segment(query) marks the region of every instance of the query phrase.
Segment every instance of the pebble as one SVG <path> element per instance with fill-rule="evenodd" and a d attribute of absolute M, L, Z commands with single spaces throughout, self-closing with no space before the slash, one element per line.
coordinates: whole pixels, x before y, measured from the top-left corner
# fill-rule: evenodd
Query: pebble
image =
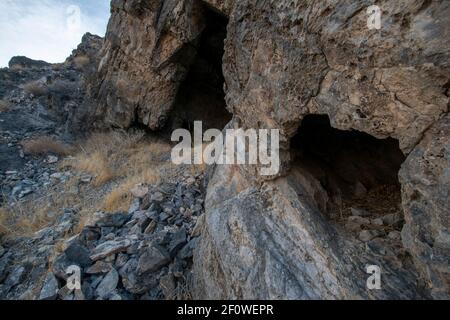
<path fill-rule="evenodd" d="M 144 198 L 147 194 L 149 190 L 149 188 L 148 187 L 141 184 L 137 184 L 139 185 L 134 186 L 131 190 L 132 195 L 136 198 Z"/>
<path fill-rule="evenodd" d="M 107 257 L 113 254 L 120 252 L 126 251 L 128 247 L 132 246 L 131 245 L 131 241 L 127 239 L 119 241 L 114 240 L 105 242 L 96 247 L 90 257 L 93 261 L 96 261 Z"/>
<path fill-rule="evenodd" d="M 82 176 L 81 174 L 80 181 L 81 182 L 87 184 L 89 184 L 92 180 L 92 176 L 87 174 L 83 174 Z"/>
<path fill-rule="evenodd" d="M 373 219 L 372 222 L 373 225 L 382 226 L 383 224 L 383 220 L 380 218 L 375 218 L 377 219 Z"/>
<path fill-rule="evenodd" d="M 375 230 L 362 230 L 359 234 L 359 239 L 364 242 L 367 242 L 371 240 L 379 235 L 377 231 Z"/>
<path fill-rule="evenodd" d="M 59 158 L 57 156 L 49 155 L 47 158 L 47 163 L 52 164 L 53 164 L 59 161 Z"/>
<path fill-rule="evenodd" d="M 364 218 L 360 216 L 349 216 L 348 219 L 349 222 L 351 222 L 355 223 L 359 225 L 366 225 L 370 224 L 370 220 L 366 218 Z"/>
<path fill-rule="evenodd" d="M 366 217 L 371 215 L 368 211 L 364 210 L 365 209 L 355 208 L 351 207 L 350 209 L 353 216 L 357 216 Z"/>
<path fill-rule="evenodd" d="M 107 263 L 103 261 L 97 261 L 94 265 L 88 268 L 85 272 L 88 274 L 101 274 L 109 272 L 112 268 L 111 264 Z"/>
<path fill-rule="evenodd" d="M 95 292 L 97 296 L 101 298 L 105 298 L 115 290 L 118 284 L 119 280 L 119 275 L 116 270 L 113 267 L 111 270 L 103 279 L 99 284 Z"/>
<path fill-rule="evenodd" d="M 389 239 L 396 240 L 401 240 L 401 233 L 398 231 L 391 231 L 390 233 L 389 231 L 388 237 Z"/>

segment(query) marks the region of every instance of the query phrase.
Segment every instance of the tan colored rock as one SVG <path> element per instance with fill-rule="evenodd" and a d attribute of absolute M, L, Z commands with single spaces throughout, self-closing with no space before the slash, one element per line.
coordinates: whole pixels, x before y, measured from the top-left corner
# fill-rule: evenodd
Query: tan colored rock
<path fill-rule="evenodd" d="M 344 130 L 354 129 L 368 133 L 378 138 L 392 137 L 398 139 L 402 150 L 407 153 L 419 142 L 425 130 L 449 110 L 445 87 L 449 77 L 449 56 L 448 3 L 441 1 L 426 2 L 419 0 L 399 3 L 386 1 L 379 3 L 383 16 L 382 30 L 368 30 L 367 25 L 367 4 L 363 1 L 322 1 L 313 3 L 280 1 L 259 2 L 255 0 L 245 0 L 237 2 L 230 16 L 224 61 L 224 72 L 227 85 L 227 107 L 233 114 L 241 119 L 245 127 L 265 127 L 281 129 L 281 139 L 288 143 L 304 116 L 312 113 L 329 115 L 333 127 Z"/>
<path fill-rule="evenodd" d="M 405 225 L 402 231 L 402 238 L 404 246 L 411 254 L 432 288 L 432 293 L 435 298 L 450 298 L 450 271 L 448 262 L 450 257 L 450 238 L 448 233 L 450 229 L 450 203 L 449 199 L 450 191 L 450 116 L 447 115 L 427 131 L 423 140 L 411 153 L 400 171 L 400 179 L 403 190 L 403 205 L 405 212 Z"/>
<path fill-rule="evenodd" d="M 446 298 L 450 290 L 449 280 L 448 203 L 448 136 L 448 94 L 450 50 L 449 17 L 450 7 L 446 1 L 429 1 L 413 0 L 401 2 L 383 1 L 376 3 L 382 8 L 382 30 L 370 30 L 367 26 L 367 3 L 363 1 L 331 1 L 307 2 L 243 0 L 236 2 L 230 15 L 224 60 L 227 109 L 235 115 L 234 122 L 246 128 L 276 128 L 281 130 L 281 146 L 286 151 L 303 118 L 310 114 L 327 114 L 332 127 L 343 130 L 359 130 L 380 139 L 389 137 L 397 139 L 404 154 L 409 156 L 400 173 L 406 224 L 402 233 L 403 243 L 415 261 L 415 265 L 397 260 L 384 240 L 361 243 L 328 222 L 319 198 L 326 204 L 328 199 L 320 194 L 313 177 L 303 173 L 292 184 L 289 152 L 282 153 L 283 168 L 288 177 L 261 179 L 255 170 L 240 166 L 217 166 L 208 187 L 205 220 L 200 247 L 195 253 L 196 297 L 219 299 L 290 299 L 401 298 L 423 297 Z M 383 290 L 367 291 L 365 265 L 377 262 L 386 277 Z M 431 291 L 423 290 L 420 273 L 428 280 Z"/>

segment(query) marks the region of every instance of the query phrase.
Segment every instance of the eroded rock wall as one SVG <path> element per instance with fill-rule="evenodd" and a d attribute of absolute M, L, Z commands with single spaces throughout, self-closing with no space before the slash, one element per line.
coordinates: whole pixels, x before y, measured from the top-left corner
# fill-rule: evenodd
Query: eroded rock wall
<path fill-rule="evenodd" d="M 111 2 L 111 15 L 98 69 L 98 78 L 92 85 L 90 95 L 94 101 L 95 119 L 110 126 L 126 128 L 135 123 L 140 123 L 152 129 L 158 129 L 163 125 L 173 105 L 180 82 L 184 79 L 195 56 L 195 41 L 201 33 L 204 27 L 201 2 L 189 0 L 177 1 L 146 1 L 136 0 L 130 1 L 116 0 Z"/>
<path fill-rule="evenodd" d="M 174 105 L 180 84 L 186 77 L 196 55 L 198 41 L 204 29 L 204 4 L 229 18 L 223 63 L 227 110 L 234 115 L 232 124 L 248 128 L 280 128 L 283 169 L 279 177 L 261 178 L 257 172 L 243 166 L 218 166 L 214 169 L 208 189 L 201 243 L 195 254 L 196 298 L 402 298 L 445 298 L 449 296 L 448 271 L 448 230 L 450 209 L 448 199 L 448 117 L 450 65 L 449 2 L 420 0 L 378 1 L 381 12 L 381 30 L 367 28 L 368 9 L 374 2 L 369 0 L 319 1 L 250 0 L 230 1 L 165 0 L 133 1 L 114 0 L 112 4 L 112 15 L 98 68 L 99 77 L 90 85 L 89 94 L 95 102 L 95 119 L 100 123 L 123 128 L 139 123 L 156 130 L 162 127 Z M 293 163 L 290 143 L 305 116 L 313 114 L 328 115 L 332 128 L 364 132 L 379 139 L 390 137 L 397 140 L 406 159 L 400 173 L 403 200 L 401 210 L 405 223 L 402 233 L 402 246 L 394 231 L 395 245 L 391 247 L 371 232 L 364 233 L 363 242 L 328 220 L 316 199 L 328 200 L 327 191 L 302 163 Z M 383 273 L 383 290 L 366 290 L 366 265 L 379 265 Z"/>
<path fill-rule="evenodd" d="M 382 11 L 382 28 L 378 30 L 368 30 L 367 23 L 368 16 L 366 11 L 373 1 L 321 1 L 312 3 L 303 1 L 270 1 L 264 2 L 248 0 L 238 2 L 231 15 L 224 59 L 224 68 L 227 87 L 227 105 L 231 112 L 241 118 L 245 125 L 254 128 L 262 125 L 282 129 L 282 140 L 288 141 L 295 133 L 302 118 L 307 114 L 328 114 L 334 127 L 346 130 L 351 128 L 366 132 L 378 138 L 392 137 L 399 140 L 402 150 L 409 152 L 421 138 L 423 134 L 448 108 L 449 48 L 449 4 L 445 1 L 382 1 L 378 3 Z"/>
<path fill-rule="evenodd" d="M 243 0 L 236 3 L 230 15 L 224 60 L 227 107 L 243 127 L 251 128 L 277 128 L 281 130 L 282 148 L 287 149 L 303 118 L 309 114 L 327 114 L 334 129 L 363 131 L 377 138 L 395 137 L 407 159 L 401 171 L 403 207 L 406 222 L 402 234 L 405 253 L 393 252 L 380 240 L 361 241 L 350 236 L 325 218 L 307 189 L 314 188 L 316 193 L 324 192 L 315 178 L 292 167 L 290 152 L 284 153 L 285 177 L 263 183 L 241 167 L 229 168 L 217 167 L 209 186 L 206 205 L 206 217 L 201 245 L 196 254 L 197 296 L 207 298 L 410 298 L 424 297 L 445 298 L 449 296 L 448 273 L 448 225 L 450 218 L 447 149 L 449 61 L 450 47 L 448 31 L 450 6 L 447 1 L 382 1 L 377 3 L 382 11 L 382 30 L 369 30 L 367 24 L 369 1 L 321 1 L 312 3 L 300 1 L 264 1 Z M 384 277 L 382 290 L 366 290 L 366 264 L 380 265 Z"/>

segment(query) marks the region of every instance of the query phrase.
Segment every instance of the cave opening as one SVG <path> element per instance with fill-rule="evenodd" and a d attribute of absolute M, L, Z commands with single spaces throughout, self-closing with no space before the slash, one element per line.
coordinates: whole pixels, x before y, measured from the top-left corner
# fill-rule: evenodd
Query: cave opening
<path fill-rule="evenodd" d="M 204 8 L 205 28 L 195 45 L 197 53 L 194 61 L 190 67 L 189 71 L 185 79 L 180 86 L 177 96 L 174 109 L 172 113 L 172 128 L 181 128 L 192 130 L 195 121 L 202 121 L 203 125 L 203 131 L 212 128 L 222 129 L 231 120 L 232 116 L 226 109 L 224 86 L 224 78 L 222 68 L 222 61 L 224 53 L 224 43 L 227 33 L 228 18 L 204 4 Z"/>
<path fill-rule="evenodd" d="M 304 118 L 298 131 L 291 142 L 291 155 L 293 168 L 305 173 L 316 182 L 316 187 L 310 185 L 310 195 L 318 209 L 326 215 L 329 220 L 347 226 L 356 221 L 360 224 L 364 224 L 363 229 L 378 229 L 382 231 L 400 231 L 403 224 L 403 214 L 401 204 L 401 186 L 398 179 L 398 172 L 405 159 L 397 140 L 391 138 L 383 139 L 377 139 L 365 133 L 354 130 L 348 131 L 339 130 L 331 127 L 329 117 L 325 115 L 309 115 Z"/>

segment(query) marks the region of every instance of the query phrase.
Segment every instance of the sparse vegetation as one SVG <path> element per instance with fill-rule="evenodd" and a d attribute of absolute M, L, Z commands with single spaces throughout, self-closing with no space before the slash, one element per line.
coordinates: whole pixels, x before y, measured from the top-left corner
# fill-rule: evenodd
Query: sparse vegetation
<path fill-rule="evenodd" d="M 42 136 L 38 137 L 28 140 L 24 141 L 23 140 L 21 144 L 23 148 L 25 154 L 34 155 L 46 155 L 50 153 L 57 155 L 63 156 L 67 156 L 73 152 L 73 148 L 51 137 L 47 136 Z"/>
<path fill-rule="evenodd" d="M 84 55 L 80 56 L 78 56 L 73 59 L 74 64 L 76 68 L 81 69 L 85 68 L 90 62 L 90 60 L 88 56 Z"/>
<path fill-rule="evenodd" d="M 35 203 L 30 202 L 28 203 L 20 203 L 12 207 L 4 208 L 0 208 L 0 233 L 7 236 L 24 236 L 29 235 L 47 226 L 52 219 L 49 216 L 45 206 L 36 205 Z"/>
<path fill-rule="evenodd" d="M 32 82 L 25 84 L 23 88 L 27 94 L 32 94 L 35 96 L 42 96 L 48 93 L 48 89 L 45 84 L 42 83 L 38 81 L 32 81 Z"/>
<path fill-rule="evenodd" d="M 131 193 L 131 189 L 137 185 L 143 183 L 154 184 L 159 182 L 159 173 L 155 170 L 151 168 L 137 168 L 130 178 L 125 178 L 121 183 L 108 194 L 106 196 L 103 202 L 101 209 L 107 212 L 127 211 L 131 204 L 133 197 Z"/>
<path fill-rule="evenodd" d="M 64 208 L 76 208 L 78 212 L 77 216 L 78 222 L 74 227 L 71 234 L 80 232 L 91 215 L 97 211 L 114 212 L 127 211 L 132 201 L 131 189 L 140 183 L 149 185 L 158 183 L 162 180 L 171 179 L 171 174 L 176 170 L 180 170 L 180 166 L 173 166 L 169 160 L 171 145 L 156 138 L 144 138 L 144 133 L 139 131 L 134 133 L 116 132 L 93 133 L 88 139 L 78 142 L 76 147 L 69 147 L 49 137 L 40 137 L 22 142 L 25 151 L 30 154 L 40 154 L 53 153 L 62 155 L 73 154 L 60 163 L 60 171 L 70 170 L 73 175 L 69 180 L 56 185 L 45 197 L 37 199 L 32 197 L 12 207 L 2 208 L 0 212 L 0 227 L 3 233 L 13 236 L 30 235 L 54 222 L 62 213 Z M 94 177 L 90 184 L 82 184 L 77 174 L 86 173 Z M 205 170 L 199 166 L 192 169 L 192 173 Z"/>
<path fill-rule="evenodd" d="M 7 226 L 7 221 L 8 213 L 6 209 L 2 208 L 0 208 L 0 236 L 9 233 L 9 229 Z"/>
<path fill-rule="evenodd" d="M 9 110 L 11 106 L 10 102 L 5 100 L 0 100 L 0 112 L 5 112 L 9 111 Z"/>

